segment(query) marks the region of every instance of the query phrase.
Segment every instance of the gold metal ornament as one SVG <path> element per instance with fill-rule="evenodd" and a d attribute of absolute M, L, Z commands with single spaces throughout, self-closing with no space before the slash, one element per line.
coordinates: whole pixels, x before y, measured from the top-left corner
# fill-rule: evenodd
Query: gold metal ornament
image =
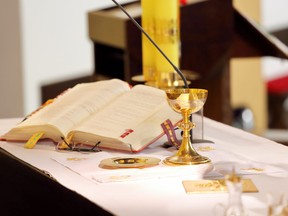
<path fill-rule="evenodd" d="M 167 157 L 163 162 L 168 165 L 190 165 L 210 163 L 211 161 L 209 158 L 202 156 L 196 152 L 192 145 L 190 137 L 190 131 L 195 127 L 194 123 L 190 121 L 191 114 L 200 110 L 204 105 L 206 101 L 208 95 L 208 91 L 204 89 L 179 88 L 177 89 L 169 89 L 165 90 L 168 102 L 170 107 L 176 112 L 182 114 L 183 118 L 182 122 L 179 123 L 179 128 L 183 130 L 183 135 L 181 145 L 179 149 L 174 156 Z"/>
<path fill-rule="evenodd" d="M 136 157 L 126 156 L 128 157 L 121 156 L 123 157 L 116 157 L 105 159 L 101 161 L 99 166 L 103 168 L 117 169 L 118 168 L 144 168 L 158 165 L 161 160 L 157 158 L 151 157 L 140 156 Z"/>

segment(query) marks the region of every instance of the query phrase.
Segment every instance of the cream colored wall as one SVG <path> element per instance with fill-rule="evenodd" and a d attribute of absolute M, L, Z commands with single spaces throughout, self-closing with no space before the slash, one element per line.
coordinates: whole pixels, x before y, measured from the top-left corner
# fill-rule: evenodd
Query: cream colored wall
<path fill-rule="evenodd" d="M 96 0 L 92 1 L 66 0 L 57 1 L 43 0 L 0 0 L 0 118 L 19 117 L 28 114 L 37 108 L 41 103 L 41 94 L 40 89 L 42 85 L 73 78 L 85 76 L 93 72 L 93 42 L 88 38 L 87 21 L 87 15 L 88 11 L 95 10 L 115 5 L 111 0 L 101 1 Z M 119 0 L 120 3 L 128 2 L 132 0 Z"/>
<path fill-rule="evenodd" d="M 19 0 L 10 1 L 12 0 L 5 0 L 0 2 L 0 28 L 1 26 L 0 35 L 0 101 L 0 118 L 14 117 L 18 117 L 23 116 L 23 86 L 22 79 L 21 56 L 20 27 Z"/>
<path fill-rule="evenodd" d="M 253 111 L 255 122 L 255 129 L 252 131 L 257 134 L 262 134 L 266 130 L 268 118 L 267 117 L 267 100 L 265 84 L 264 78 L 262 74 L 261 62 L 261 58 L 240 58 L 231 60 L 231 96 L 232 106 L 235 108 L 240 106 L 244 106 L 251 109 Z M 261 16 L 261 0 L 233 0 L 234 7 L 260 24 Z"/>

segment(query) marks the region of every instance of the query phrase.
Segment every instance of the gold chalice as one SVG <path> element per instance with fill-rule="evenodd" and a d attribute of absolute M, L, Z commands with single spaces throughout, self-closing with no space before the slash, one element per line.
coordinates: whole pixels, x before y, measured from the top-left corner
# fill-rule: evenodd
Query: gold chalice
<path fill-rule="evenodd" d="M 179 128 L 183 130 L 183 135 L 181 145 L 179 149 L 175 155 L 168 157 L 163 162 L 168 165 L 189 165 L 202 164 L 212 162 L 209 158 L 199 155 L 193 147 L 191 143 L 190 136 L 190 132 L 196 125 L 190 121 L 191 114 L 200 110 L 204 105 L 206 101 L 208 95 L 208 91 L 204 89 L 197 89 L 181 88 L 179 89 L 168 89 L 165 91 L 167 96 L 167 100 L 171 108 L 175 111 L 182 114 L 183 120 L 178 124 Z"/>

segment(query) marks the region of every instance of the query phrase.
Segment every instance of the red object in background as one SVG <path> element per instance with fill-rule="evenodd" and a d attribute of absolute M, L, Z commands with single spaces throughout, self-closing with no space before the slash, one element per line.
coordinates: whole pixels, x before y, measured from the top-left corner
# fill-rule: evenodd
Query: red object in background
<path fill-rule="evenodd" d="M 182 5 L 186 5 L 187 4 L 187 0 L 180 0 L 180 4 Z"/>
<path fill-rule="evenodd" d="M 269 81 L 267 83 L 267 89 L 269 93 L 282 94 L 288 93 L 288 76 L 284 76 L 284 77 L 277 78 Z"/>

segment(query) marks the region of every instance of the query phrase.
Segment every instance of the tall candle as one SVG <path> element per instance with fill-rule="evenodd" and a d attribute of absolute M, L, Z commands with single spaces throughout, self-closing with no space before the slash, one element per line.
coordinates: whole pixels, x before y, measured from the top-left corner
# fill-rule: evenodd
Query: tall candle
<path fill-rule="evenodd" d="M 155 41 L 172 62 L 179 68 L 179 7 L 179 0 L 155 0 L 154 3 L 155 25 Z M 159 52 L 155 52 L 156 66 L 158 81 L 160 85 L 165 84 L 160 82 L 169 82 L 169 77 L 175 77 L 170 75 L 176 73 L 173 68 Z M 167 74 L 170 74 L 168 77 Z"/>
<path fill-rule="evenodd" d="M 155 54 L 156 50 L 152 43 L 142 34 L 142 56 L 143 72 L 144 80 L 150 82 L 154 82 L 156 81 Z M 150 37 L 154 40 L 155 22 L 154 11 L 154 7 L 155 1 L 153 0 L 141 0 L 142 14 L 142 26 L 144 30 L 148 33 Z"/>

